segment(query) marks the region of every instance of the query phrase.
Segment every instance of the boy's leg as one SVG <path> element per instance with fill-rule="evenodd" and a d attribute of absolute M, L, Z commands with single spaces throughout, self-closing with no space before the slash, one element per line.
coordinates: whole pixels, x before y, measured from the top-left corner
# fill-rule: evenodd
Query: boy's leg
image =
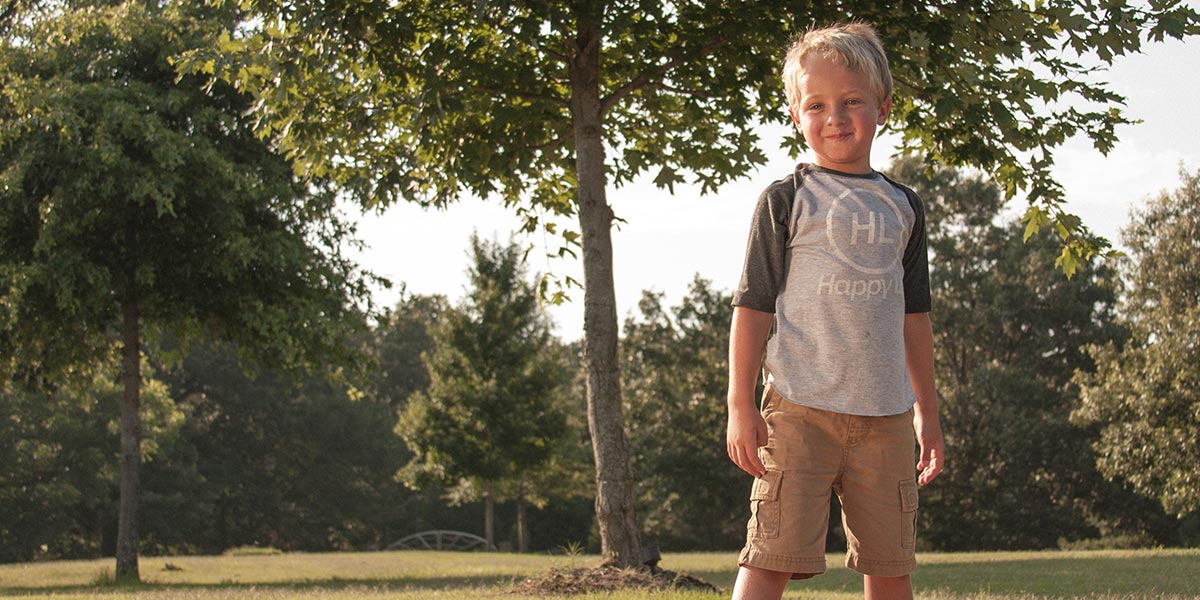
<path fill-rule="evenodd" d="M 774 571 L 745 566 L 741 566 L 739 570 L 732 596 L 732 600 L 779 600 L 790 579 L 791 573 Z"/>
<path fill-rule="evenodd" d="M 864 594 L 865 600 L 912 600 L 913 596 L 911 585 L 910 576 L 906 575 L 898 577 L 882 577 L 865 575 L 864 580 Z"/>
<path fill-rule="evenodd" d="M 880 417 L 851 417 L 849 452 L 839 485 L 848 550 L 845 565 L 863 574 L 875 577 L 894 578 L 910 574 L 915 566 L 915 530 L 918 506 L 918 490 L 915 467 L 915 438 L 909 413 Z"/>
<path fill-rule="evenodd" d="M 804 407 L 784 399 L 771 385 L 767 387 L 761 410 L 768 429 L 768 444 L 758 449 L 767 473 L 755 480 L 750 493 L 751 516 L 747 524 L 747 542 L 738 557 L 739 566 L 765 571 L 783 573 L 794 579 L 810 577 L 826 571 L 825 537 L 828 526 L 829 496 L 843 457 L 843 445 L 839 437 L 845 428 L 839 415 Z M 757 583 L 759 576 L 746 573 L 749 583 Z"/>

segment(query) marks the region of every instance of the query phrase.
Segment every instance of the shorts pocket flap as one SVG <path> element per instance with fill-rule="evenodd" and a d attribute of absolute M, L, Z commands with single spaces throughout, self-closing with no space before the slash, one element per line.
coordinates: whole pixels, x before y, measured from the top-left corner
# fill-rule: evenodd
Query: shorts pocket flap
<path fill-rule="evenodd" d="M 918 510 L 919 498 L 918 486 L 915 480 L 904 480 L 899 483 L 899 489 L 901 501 L 901 508 L 902 512 L 913 512 Z"/>
<path fill-rule="evenodd" d="M 763 477 L 755 479 L 750 498 L 751 501 L 774 501 L 778 499 L 779 492 L 782 476 L 782 472 L 768 470 Z"/>

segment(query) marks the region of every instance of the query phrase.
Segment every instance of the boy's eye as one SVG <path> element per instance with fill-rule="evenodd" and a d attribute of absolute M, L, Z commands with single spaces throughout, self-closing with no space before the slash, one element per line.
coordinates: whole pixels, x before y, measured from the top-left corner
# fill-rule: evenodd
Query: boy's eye
<path fill-rule="evenodd" d="M 846 101 L 847 106 L 848 105 L 857 105 L 862 104 L 862 101 L 858 99 L 850 99 Z"/>
<path fill-rule="evenodd" d="M 820 104 L 811 104 L 813 105 L 809 105 L 808 110 L 813 111 L 818 111 L 822 109 L 824 105 Z"/>

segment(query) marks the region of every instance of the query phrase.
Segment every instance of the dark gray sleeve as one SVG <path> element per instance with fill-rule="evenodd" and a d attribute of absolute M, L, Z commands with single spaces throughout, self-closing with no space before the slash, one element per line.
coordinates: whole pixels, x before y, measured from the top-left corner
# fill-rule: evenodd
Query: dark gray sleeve
<path fill-rule="evenodd" d="M 915 221 L 903 256 L 905 307 L 906 314 L 931 312 L 931 299 L 924 204 L 912 189 L 901 186 L 915 214 Z"/>
<path fill-rule="evenodd" d="M 732 305 L 774 314 L 778 294 L 784 280 L 790 215 L 795 189 L 790 177 L 768 187 L 761 195 L 756 206 L 750 230 L 742 276 L 733 296 Z"/>

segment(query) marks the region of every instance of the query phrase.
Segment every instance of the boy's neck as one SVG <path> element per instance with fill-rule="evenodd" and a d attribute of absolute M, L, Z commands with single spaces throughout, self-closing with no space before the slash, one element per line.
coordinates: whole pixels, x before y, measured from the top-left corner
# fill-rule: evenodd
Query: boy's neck
<path fill-rule="evenodd" d="M 858 176 L 869 176 L 877 172 L 868 164 L 862 167 L 850 167 L 842 165 L 832 166 L 821 164 L 818 160 L 808 164 L 810 164 L 823 170 L 839 174 Z"/>

